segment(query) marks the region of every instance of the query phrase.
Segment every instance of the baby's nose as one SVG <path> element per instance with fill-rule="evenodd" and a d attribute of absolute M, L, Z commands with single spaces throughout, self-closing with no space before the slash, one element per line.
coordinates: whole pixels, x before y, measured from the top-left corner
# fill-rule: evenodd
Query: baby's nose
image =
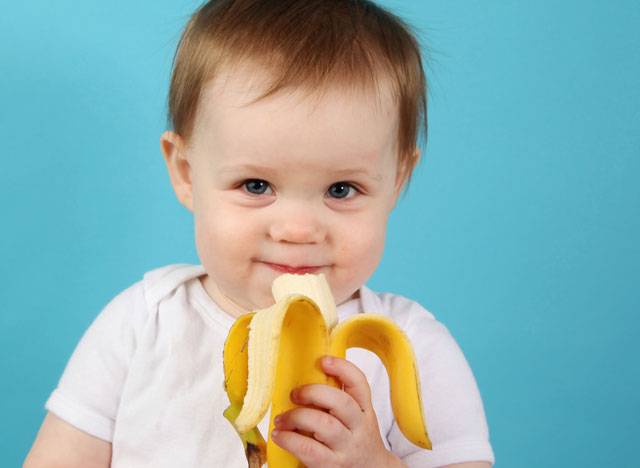
<path fill-rule="evenodd" d="M 320 243 L 325 239 L 326 233 L 326 228 L 319 214 L 312 212 L 311 209 L 307 208 L 302 210 L 297 210 L 288 214 L 284 213 L 271 222 L 269 235 L 274 242 L 284 242 L 301 244 L 306 243 Z"/>

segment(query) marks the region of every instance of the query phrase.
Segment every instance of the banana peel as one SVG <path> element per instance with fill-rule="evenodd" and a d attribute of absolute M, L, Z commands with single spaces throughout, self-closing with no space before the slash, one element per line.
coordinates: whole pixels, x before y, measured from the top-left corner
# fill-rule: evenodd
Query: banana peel
<path fill-rule="evenodd" d="M 395 419 L 403 435 L 414 444 L 425 449 L 432 449 L 426 427 L 415 356 L 408 338 L 394 322 L 381 314 L 369 313 L 359 314 L 339 323 L 334 301 L 324 275 L 297 275 L 283 274 L 275 280 L 272 289 L 276 303 L 268 308 L 245 314 L 238 318 L 231 328 L 225 342 L 223 361 L 225 379 L 224 384 L 230 403 L 224 414 L 234 427 L 242 442 L 250 468 L 266 463 L 273 468 L 303 467 L 293 455 L 273 442 L 270 436 L 266 442 L 257 428 L 271 404 L 269 436 L 275 427 L 273 419 L 278 415 L 298 406 L 290 401 L 290 391 L 302 385 L 317 383 L 341 388 L 340 382 L 324 373 L 319 361 L 325 354 L 344 358 L 348 349 L 354 347 L 364 348 L 375 353 L 385 366 L 389 377 L 391 403 Z"/>

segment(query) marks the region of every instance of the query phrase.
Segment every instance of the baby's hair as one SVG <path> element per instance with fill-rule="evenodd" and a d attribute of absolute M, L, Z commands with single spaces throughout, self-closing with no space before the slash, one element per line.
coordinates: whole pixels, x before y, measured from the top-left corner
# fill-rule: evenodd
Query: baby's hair
<path fill-rule="evenodd" d="M 287 87 L 300 88 L 311 93 L 335 87 L 381 91 L 381 83 L 388 84 L 399 107 L 398 140 L 398 170 L 403 182 L 408 182 L 417 162 L 416 152 L 419 129 L 423 123 L 425 143 L 427 135 L 427 85 L 418 43 L 410 27 L 398 17 L 367 0 L 210 0 L 197 10 L 186 25 L 175 54 L 168 103 L 168 123 L 186 142 L 191 137 L 198 106 L 204 87 L 223 70 L 242 64 L 253 64 L 268 73 L 271 81 L 265 92 L 255 102 L 270 96 Z"/>

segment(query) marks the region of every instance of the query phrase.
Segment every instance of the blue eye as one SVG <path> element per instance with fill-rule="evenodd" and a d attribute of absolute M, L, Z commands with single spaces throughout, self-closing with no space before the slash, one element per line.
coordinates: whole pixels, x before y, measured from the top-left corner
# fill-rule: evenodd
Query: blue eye
<path fill-rule="evenodd" d="M 332 185 L 328 190 L 329 196 L 336 199 L 345 199 L 352 198 L 358 191 L 352 184 L 345 182 L 339 182 Z M 255 195 L 262 195 L 271 189 L 269 184 L 267 181 L 260 179 L 248 179 L 242 183 L 242 187 L 249 193 Z"/>
<path fill-rule="evenodd" d="M 351 192 L 356 190 L 351 184 L 344 182 L 339 182 L 334 184 L 330 187 L 328 191 L 330 195 L 334 198 L 341 199 L 347 198 Z"/>
<path fill-rule="evenodd" d="M 251 179 L 244 182 L 243 185 L 248 192 L 253 194 L 260 195 L 265 193 L 269 187 L 268 182 L 258 179 Z"/>

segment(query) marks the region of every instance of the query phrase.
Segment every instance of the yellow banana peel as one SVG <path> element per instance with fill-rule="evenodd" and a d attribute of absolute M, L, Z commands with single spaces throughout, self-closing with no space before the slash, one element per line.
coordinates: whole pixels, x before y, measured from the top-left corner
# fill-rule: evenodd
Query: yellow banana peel
<path fill-rule="evenodd" d="M 331 291 L 323 275 L 297 275 L 283 274 L 275 280 L 272 289 L 276 303 L 268 308 L 245 314 L 238 318 L 230 330 L 225 343 L 223 358 L 225 380 L 224 384 L 230 403 L 224 414 L 237 431 L 243 444 L 250 468 L 262 466 L 265 462 L 272 468 L 290 468 L 303 466 L 292 454 L 275 444 L 269 436 L 266 443 L 257 428 L 271 404 L 269 435 L 275 427 L 273 421 L 276 416 L 298 406 L 290 401 L 290 394 L 293 389 L 306 384 L 319 383 L 340 388 L 340 383 L 324 373 L 320 366 L 320 359 L 327 354 L 344 358 L 347 349 L 354 347 L 364 348 L 374 353 L 380 358 L 388 373 L 392 408 L 397 424 L 406 438 L 419 447 L 432 449 L 426 428 L 415 356 L 408 338 L 394 322 L 381 314 L 369 313 L 358 314 L 339 323 Z"/>

